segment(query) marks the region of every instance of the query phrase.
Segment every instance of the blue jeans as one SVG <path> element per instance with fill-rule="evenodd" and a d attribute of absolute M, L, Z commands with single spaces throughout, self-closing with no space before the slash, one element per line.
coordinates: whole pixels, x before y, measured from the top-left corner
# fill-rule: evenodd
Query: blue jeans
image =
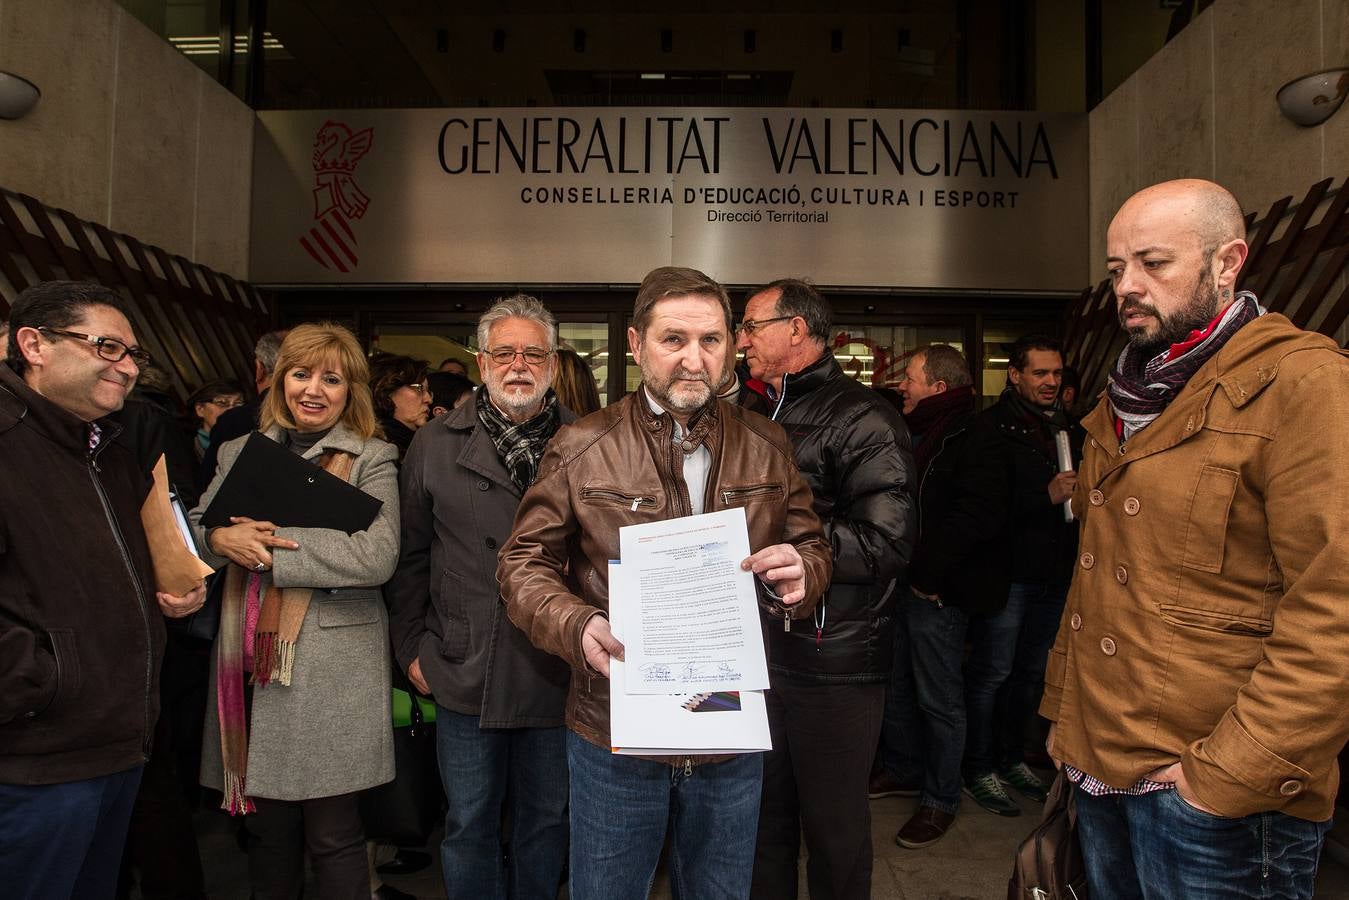
<path fill-rule="evenodd" d="M 438 705 L 436 723 L 438 762 L 448 804 L 441 856 L 447 898 L 491 899 L 556 898 L 568 845 L 567 811 L 568 783 L 563 728 L 480 729 L 479 717 L 456 713 Z M 510 803 L 509 859 L 502 855 L 502 804 Z"/>
<path fill-rule="evenodd" d="M 141 765 L 123 772 L 79 781 L 45 785 L 0 785 L 0 891 L 11 900 L 41 900 L 69 897 L 91 900 L 114 897 L 130 818 L 143 769 Z"/>
<path fill-rule="evenodd" d="M 1048 656 L 1053 646 L 1066 602 L 1068 584 L 1046 585 L 1025 584 L 1020 586 L 1026 599 L 1021 626 L 1011 672 L 1000 691 L 995 704 L 995 759 L 998 769 L 1024 762 L 1027 725 L 1037 713 L 1042 695 Z"/>
<path fill-rule="evenodd" d="M 1311 899 L 1321 847 L 1331 822 L 1311 823 L 1274 811 L 1234 819 L 1219 818 L 1192 808 L 1172 789 L 1135 797 L 1118 795 L 1094 797 L 1075 789 L 1078 827 L 1092 900 L 1252 900 L 1256 898 Z"/>
<path fill-rule="evenodd" d="M 964 766 L 966 776 L 974 777 L 1023 761 L 1024 729 L 1037 707 L 1048 656 L 1056 634 L 1066 597 L 1064 586 L 1029 583 L 1013 583 L 1005 607 L 997 613 L 974 619 L 971 624 L 972 648 L 965 670 L 966 711 L 969 720 Z"/>
<path fill-rule="evenodd" d="M 574 900 L 643 900 L 648 897 L 668 828 L 673 829 L 669 860 L 672 895 L 676 900 L 738 900 L 749 896 L 759 813 L 763 761 L 760 753 L 745 753 L 725 762 L 693 766 L 688 776 L 684 767 L 615 754 L 591 744 L 569 731 L 566 740 L 571 783 L 570 897 Z"/>
<path fill-rule="evenodd" d="M 940 607 L 905 590 L 896 613 L 895 662 L 886 701 L 882 731 L 882 762 L 886 769 L 904 784 L 922 780 L 921 803 L 953 814 L 959 805 L 961 786 L 960 763 L 966 739 L 966 717 L 962 687 L 961 663 L 969 617 L 961 610 L 950 606 Z"/>

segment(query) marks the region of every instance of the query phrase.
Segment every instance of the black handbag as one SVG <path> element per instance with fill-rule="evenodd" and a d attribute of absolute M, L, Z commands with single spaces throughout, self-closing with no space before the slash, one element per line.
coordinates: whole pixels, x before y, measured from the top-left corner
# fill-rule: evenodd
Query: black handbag
<path fill-rule="evenodd" d="M 360 807 L 367 840 L 403 846 L 422 847 L 443 817 L 445 802 L 437 761 L 435 727 L 433 721 L 427 721 L 427 706 L 435 713 L 431 703 L 418 697 L 409 685 L 409 690 L 394 689 L 394 722 L 393 737 L 395 776 L 393 781 L 361 792 Z"/>
<path fill-rule="evenodd" d="M 226 570 L 222 569 L 206 579 L 207 587 L 206 598 L 202 607 L 188 616 L 177 618 L 165 618 L 166 627 L 173 632 L 188 637 L 202 640 L 209 643 L 214 641 L 217 635 L 220 623 Z"/>
<path fill-rule="evenodd" d="M 1087 880 L 1076 828 L 1076 815 L 1071 786 L 1061 771 L 1048 792 L 1042 820 L 1018 848 L 1008 889 L 1008 900 L 1088 900 Z"/>

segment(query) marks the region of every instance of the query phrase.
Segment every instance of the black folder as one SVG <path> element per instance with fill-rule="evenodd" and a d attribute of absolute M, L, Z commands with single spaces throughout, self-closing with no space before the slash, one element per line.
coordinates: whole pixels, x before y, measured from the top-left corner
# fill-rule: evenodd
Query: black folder
<path fill-rule="evenodd" d="M 384 502 L 334 476 L 258 432 L 253 432 L 202 517 L 201 526 L 208 528 L 229 526 L 231 516 L 244 516 L 260 521 L 269 521 L 280 527 L 329 528 L 352 534 L 369 528 Z"/>

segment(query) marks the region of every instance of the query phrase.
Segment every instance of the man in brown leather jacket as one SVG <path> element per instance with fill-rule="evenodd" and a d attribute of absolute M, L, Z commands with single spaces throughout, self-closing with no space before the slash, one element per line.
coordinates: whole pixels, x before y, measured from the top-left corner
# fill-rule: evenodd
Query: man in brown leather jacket
<path fill-rule="evenodd" d="M 497 572 L 509 617 L 538 647 L 565 659 L 573 670 L 566 713 L 571 791 L 571 896 L 576 900 L 647 895 L 669 822 L 673 824 L 671 871 L 678 895 L 704 898 L 747 897 L 753 861 L 762 769 L 762 756 L 639 758 L 612 754 L 609 739 L 609 658 L 624 651 L 608 626 L 608 561 L 619 558 L 619 527 L 744 506 L 753 554 L 741 563 L 781 597 L 777 614 L 792 619 L 808 616 L 829 582 L 832 556 L 783 430 L 767 419 L 715 400 L 728 358 L 731 314 L 726 290 L 701 272 L 665 266 L 650 273 L 640 286 L 628 335 L 630 348 L 644 375 L 641 388 L 615 404 L 560 431 L 545 454 L 537 481 L 523 498 Z"/>

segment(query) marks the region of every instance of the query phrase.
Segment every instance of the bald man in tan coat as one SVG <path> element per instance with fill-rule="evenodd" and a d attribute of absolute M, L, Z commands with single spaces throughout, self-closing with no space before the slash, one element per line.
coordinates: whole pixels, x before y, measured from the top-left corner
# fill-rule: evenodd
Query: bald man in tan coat
<path fill-rule="evenodd" d="M 1336 758 L 1349 732 L 1349 447 L 1349 358 L 1324 336 L 1303 332 L 1234 286 L 1248 253 L 1240 207 L 1230 193 L 1213 183 L 1184 179 L 1152 186 L 1127 200 L 1109 227 L 1106 253 L 1120 320 L 1130 339 L 1111 372 L 1107 394 L 1082 423 L 1090 435 L 1072 503 L 1082 527 L 1079 560 L 1058 637 L 1049 659 L 1042 713 L 1055 723 L 1048 750 L 1076 786 L 1078 819 L 1093 900 L 1152 898 L 1312 897 L 1321 846 L 1340 780 Z"/>

